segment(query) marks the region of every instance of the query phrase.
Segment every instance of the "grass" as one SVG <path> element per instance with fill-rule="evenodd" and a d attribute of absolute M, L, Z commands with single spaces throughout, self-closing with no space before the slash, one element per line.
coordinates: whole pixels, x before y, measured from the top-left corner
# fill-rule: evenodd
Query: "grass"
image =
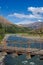
<path fill-rule="evenodd" d="M 1 42 L 4 37 L 4 35 L 2 34 L 0 34 L 0 44 Z"/>

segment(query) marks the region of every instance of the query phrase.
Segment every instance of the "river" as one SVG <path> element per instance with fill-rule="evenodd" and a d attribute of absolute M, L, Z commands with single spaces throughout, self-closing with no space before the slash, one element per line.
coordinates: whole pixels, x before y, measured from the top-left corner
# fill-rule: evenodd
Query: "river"
<path fill-rule="evenodd" d="M 27 59 L 25 54 L 15 57 L 15 55 L 13 58 L 12 54 L 7 54 L 4 59 L 3 61 L 5 65 L 43 65 L 43 60 L 40 60 L 40 56 L 38 55 L 36 55 L 30 59 Z M 12 41 L 18 41 L 16 42 L 20 41 L 25 43 L 23 44 L 17 43 L 15 44 L 11 42 L 8 43 L 7 41 L 7 46 L 10 46 L 8 47 L 12 46 L 15 47 L 13 46 L 21 47 L 19 46 L 27 48 L 28 46 L 29 48 L 27 41 L 32 41 L 32 40 L 24 38 L 12 36 L 9 36 L 7 39 L 8 42 L 9 40 Z M 34 42 L 30 42 L 33 44 L 30 44 L 31 49 L 32 48 L 36 48 L 40 49 L 40 43 L 36 41 Z M 43 42 L 41 45 L 41 49 L 43 49 Z"/>

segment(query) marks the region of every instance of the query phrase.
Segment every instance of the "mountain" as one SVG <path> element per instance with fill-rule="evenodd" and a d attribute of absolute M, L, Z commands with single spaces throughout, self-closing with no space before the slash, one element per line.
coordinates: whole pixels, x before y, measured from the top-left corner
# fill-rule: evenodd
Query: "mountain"
<path fill-rule="evenodd" d="M 0 33 L 4 33 L 2 32 L 7 33 L 25 33 L 36 32 L 36 31 L 40 32 L 42 30 L 43 33 L 43 22 L 37 22 L 29 24 L 19 25 L 14 24 L 10 22 L 6 19 L 0 16 Z"/>
<path fill-rule="evenodd" d="M 0 33 L 4 33 L 2 32 L 7 33 L 22 33 L 25 32 L 23 33 L 30 31 L 31 29 L 24 27 L 14 24 L 10 22 L 6 19 L 5 18 L 0 16 Z"/>
<path fill-rule="evenodd" d="M 24 27 L 28 27 L 33 29 L 37 29 L 42 27 L 43 29 L 43 22 L 33 22 L 35 23 L 25 24 L 19 24 Z"/>
<path fill-rule="evenodd" d="M 4 17 L 0 16 L 0 23 L 8 25 L 11 25 L 12 23 L 6 19 Z"/>

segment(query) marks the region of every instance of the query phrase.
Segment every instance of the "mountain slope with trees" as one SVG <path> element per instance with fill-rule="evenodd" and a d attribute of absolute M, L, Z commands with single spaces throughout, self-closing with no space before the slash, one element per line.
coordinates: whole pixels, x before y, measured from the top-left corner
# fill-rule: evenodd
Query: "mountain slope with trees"
<path fill-rule="evenodd" d="M 3 30 L 4 33 L 23 33 L 24 32 L 25 33 L 31 30 L 31 28 L 22 27 L 11 23 L 9 21 L 2 17 L 0 17 L 0 32 L 1 34 Z"/>

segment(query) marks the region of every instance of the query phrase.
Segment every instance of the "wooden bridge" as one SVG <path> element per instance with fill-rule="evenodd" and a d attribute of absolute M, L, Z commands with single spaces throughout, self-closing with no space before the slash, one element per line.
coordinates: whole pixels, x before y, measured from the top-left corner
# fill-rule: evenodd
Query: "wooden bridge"
<path fill-rule="evenodd" d="M 5 39 L 2 43 L 2 45 L 0 47 L 0 52 L 4 52 L 3 51 L 9 54 L 15 54 L 17 56 L 22 54 L 26 54 L 26 56 L 29 60 L 30 59 L 32 54 L 32 56 L 37 55 L 43 55 L 43 49 L 41 49 L 41 45 L 40 43 L 40 48 L 31 48 L 30 46 L 30 42 L 28 40 L 28 48 L 24 48 L 20 46 L 21 47 L 18 47 L 14 46 L 16 47 L 8 46 L 7 47 L 7 43 L 10 41 L 5 41 Z M 18 43 L 16 42 L 18 41 L 14 41 L 14 44 Z M 22 42 L 19 43 L 24 44 Z M 11 41 L 10 42 L 11 44 Z"/>

